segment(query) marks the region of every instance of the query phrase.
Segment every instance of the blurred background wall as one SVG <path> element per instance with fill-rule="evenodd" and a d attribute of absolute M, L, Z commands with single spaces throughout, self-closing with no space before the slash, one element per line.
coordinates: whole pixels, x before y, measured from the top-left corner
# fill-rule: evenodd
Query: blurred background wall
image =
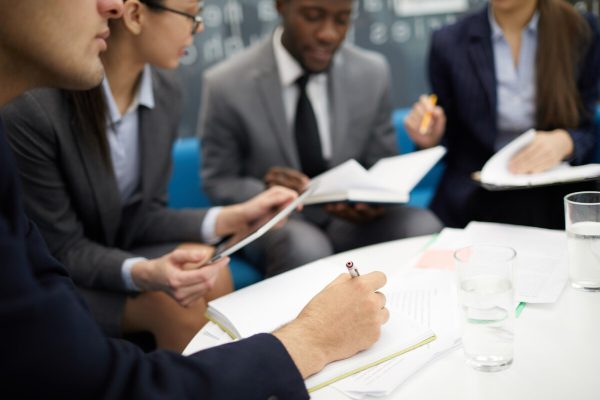
<path fill-rule="evenodd" d="M 355 0 L 355 20 L 347 40 L 359 46 L 383 53 L 387 57 L 392 69 L 392 94 L 394 107 L 409 107 L 421 93 L 427 92 L 426 61 L 430 35 L 433 30 L 455 21 L 464 13 L 484 6 L 487 0 Z M 178 71 L 184 83 L 185 109 L 180 128 L 180 136 L 194 136 L 196 132 L 201 93 L 201 79 L 204 70 L 270 34 L 278 22 L 278 16 L 274 7 L 275 0 L 205 0 L 204 15 L 205 31 L 198 35 Z M 572 1 L 580 10 L 587 10 L 599 15 L 600 0 Z"/>

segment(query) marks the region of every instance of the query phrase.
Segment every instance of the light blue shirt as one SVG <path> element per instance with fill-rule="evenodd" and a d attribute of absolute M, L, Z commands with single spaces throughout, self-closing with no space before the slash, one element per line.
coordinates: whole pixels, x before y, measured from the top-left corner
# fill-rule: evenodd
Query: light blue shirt
<path fill-rule="evenodd" d="M 110 150 L 112 165 L 120 195 L 122 204 L 126 205 L 138 189 L 140 182 L 139 115 L 140 106 L 153 109 L 155 105 L 151 68 L 147 64 L 142 73 L 135 96 L 131 104 L 122 116 L 111 91 L 107 78 L 102 83 L 102 87 L 105 97 L 108 110 L 107 121 L 107 136 Z M 216 221 L 221 207 L 215 207 L 210 209 L 206 215 L 200 228 L 203 241 L 210 243 L 218 241 L 215 232 Z M 132 280 L 131 272 L 132 268 L 138 262 L 146 259 L 142 257 L 136 257 L 125 260 L 122 265 L 121 274 L 126 287 L 130 290 L 140 291 Z"/>
<path fill-rule="evenodd" d="M 490 6 L 488 14 L 492 32 L 492 42 L 494 54 L 497 89 L 497 116 L 498 134 L 495 144 L 495 149 L 498 150 L 522 133 L 535 126 L 535 109 L 536 81 L 535 63 L 537 47 L 539 12 L 535 13 L 523 31 L 521 38 L 521 45 L 518 65 L 515 66 L 511 50 L 502 30 L 495 19 Z"/>

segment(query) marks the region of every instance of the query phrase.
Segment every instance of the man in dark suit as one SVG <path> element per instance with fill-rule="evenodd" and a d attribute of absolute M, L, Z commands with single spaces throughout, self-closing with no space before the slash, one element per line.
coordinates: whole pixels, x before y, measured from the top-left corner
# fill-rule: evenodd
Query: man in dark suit
<path fill-rule="evenodd" d="M 202 171 L 206 191 L 216 204 L 230 204 L 244 201 L 274 184 L 302 191 L 310 178 L 353 158 L 368 169 L 381 158 L 397 155 L 396 134 L 391 124 L 390 77 L 389 65 L 382 55 L 344 43 L 351 21 L 353 1 L 277 0 L 276 4 L 282 22 L 272 35 L 256 45 L 212 68 L 204 76 L 200 133 L 202 137 L 203 161 Z M 273 275 L 333 253 L 384 241 L 433 233 L 442 228 L 439 222 L 428 210 L 399 206 L 382 207 L 365 204 L 336 203 L 324 207 L 308 206 L 301 218 L 294 218 L 282 229 L 268 234 L 248 249 L 265 258 L 266 274 Z"/>
<path fill-rule="evenodd" d="M 302 379 L 318 371 L 331 361 L 348 357 L 372 344 L 378 336 L 380 326 L 388 317 L 384 296 L 375 291 L 385 283 L 385 276 L 375 272 L 352 280 L 348 275 L 341 276 L 313 299 L 295 320 L 272 334 L 263 334 L 226 346 L 214 348 L 185 358 L 172 352 L 161 351 L 146 355 L 135 346 L 119 340 L 106 339 L 92 319 L 63 267 L 51 257 L 36 227 L 28 220 L 23 211 L 17 172 L 0 122 L 0 327 L 0 391 L 6 398 L 58 398 L 62 399 L 119 398 L 301 399 L 308 398 Z M 122 7 L 121 0 L 57 0 L 52 2 L 0 0 L 0 107 L 26 90 L 39 86 L 57 86 L 74 89 L 90 88 L 100 82 L 103 72 L 98 53 L 106 47 L 107 19 L 119 17 Z"/>

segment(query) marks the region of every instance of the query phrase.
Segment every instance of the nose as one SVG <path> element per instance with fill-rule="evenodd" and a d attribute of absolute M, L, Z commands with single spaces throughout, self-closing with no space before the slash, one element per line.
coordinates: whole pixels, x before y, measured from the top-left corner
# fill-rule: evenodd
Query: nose
<path fill-rule="evenodd" d="M 334 44 L 340 41 L 342 35 L 335 23 L 335 21 L 331 19 L 327 19 L 320 28 L 317 32 L 317 39 L 323 43 L 330 44 Z"/>
<path fill-rule="evenodd" d="M 99 14 L 103 17 L 107 19 L 116 19 L 121 17 L 123 12 L 123 0 L 97 0 L 97 6 Z"/>

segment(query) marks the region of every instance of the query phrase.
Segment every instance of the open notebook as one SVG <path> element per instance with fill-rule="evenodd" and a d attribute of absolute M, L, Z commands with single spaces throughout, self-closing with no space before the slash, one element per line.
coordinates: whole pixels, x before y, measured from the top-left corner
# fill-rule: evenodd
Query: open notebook
<path fill-rule="evenodd" d="M 435 164 L 442 158 L 446 151 L 444 147 L 438 146 L 433 148 L 403 155 L 385 158 L 380 160 L 368 170 L 364 168 L 354 159 L 349 160 L 317 176 L 312 180 L 320 182 L 318 188 L 303 203 L 307 205 L 313 204 L 346 201 L 351 202 L 378 203 L 408 203 L 410 192 Z"/>
<path fill-rule="evenodd" d="M 345 267 L 325 261 L 318 261 L 303 268 L 290 271 L 270 279 L 265 280 L 208 303 L 207 317 L 234 338 L 242 338 L 263 332 L 271 332 L 295 318 L 310 299 L 338 275 Z M 314 391 L 341 379 L 386 361 L 431 342 L 436 338 L 433 331 L 399 312 L 391 312 L 389 321 L 383 326 L 380 339 L 370 348 L 348 359 L 334 362 L 325 367 L 321 372 L 307 379 L 306 384 L 309 391 Z"/>
<path fill-rule="evenodd" d="M 540 173 L 530 174 L 513 174 L 508 169 L 508 164 L 512 157 L 531 142 L 535 136 L 535 130 L 529 130 L 509 143 L 488 160 L 482 169 L 480 177 L 481 183 L 484 187 L 490 190 L 500 190 L 557 184 L 592 179 L 600 176 L 600 164 L 591 164 L 579 166 L 572 166 L 564 162 L 549 170 Z"/>

